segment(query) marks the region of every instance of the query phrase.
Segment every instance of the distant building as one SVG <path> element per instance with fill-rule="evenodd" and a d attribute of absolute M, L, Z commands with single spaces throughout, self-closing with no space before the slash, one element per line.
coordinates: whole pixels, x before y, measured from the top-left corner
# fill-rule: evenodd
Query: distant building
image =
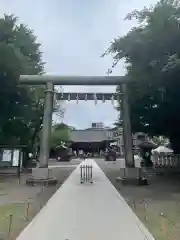
<path fill-rule="evenodd" d="M 88 152 L 100 152 L 100 150 L 105 150 L 110 143 L 116 141 L 115 139 L 111 139 L 108 137 L 107 130 L 101 129 L 87 129 L 83 130 L 75 130 L 71 131 L 70 136 L 71 143 L 71 147 L 73 150 L 77 150 L 82 149 Z"/>
<path fill-rule="evenodd" d="M 86 151 L 91 151 L 96 152 L 105 151 L 105 149 L 111 144 L 109 143 L 117 142 L 117 138 L 121 137 L 117 134 L 117 130 L 113 130 L 113 129 L 108 127 L 104 127 L 104 124 L 100 122 L 101 123 L 92 123 L 90 128 L 82 130 L 74 130 L 70 132 L 71 149 L 72 148 L 74 150 L 83 149 Z"/>
<path fill-rule="evenodd" d="M 72 130 L 70 133 L 71 148 L 74 150 L 82 149 L 87 150 L 85 151 L 91 150 L 95 152 L 99 152 L 101 150 L 105 150 L 109 144 L 114 143 L 115 143 L 119 152 L 120 152 L 123 156 L 124 152 L 123 129 L 121 128 L 118 129 L 106 127 L 105 128 L 103 123 L 92 123 L 91 128 L 80 130 Z M 132 141 L 133 149 L 135 152 L 139 149 L 138 145 L 143 142 L 147 140 L 147 135 L 143 133 L 136 133 L 132 135 Z"/>
<path fill-rule="evenodd" d="M 104 128 L 104 124 L 101 122 L 97 122 L 99 123 L 92 123 L 91 128 L 101 129 Z"/>

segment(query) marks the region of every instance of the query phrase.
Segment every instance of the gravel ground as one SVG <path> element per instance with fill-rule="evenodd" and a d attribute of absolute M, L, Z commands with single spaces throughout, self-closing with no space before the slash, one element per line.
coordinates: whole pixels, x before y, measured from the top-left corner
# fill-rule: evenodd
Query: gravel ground
<path fill-rule="evenodd" d="M 123 185 L 119 182 L 116 181 L 116 177 L 118 177 L 119 173 L 119 161 L 116 164 L 104 162 L 105 161 L 101 159 L 96 161 L 114 186 L 120 193 L 131 207 L 136 214 L 140 219 L 147 227 L 157 240 L 180 240 L 180 176 L 155 176 L 155 175 L 151 177 L 149 186 L 137 186 Z"/>
<path fill-rule="evenodd" d="M 116 182 L 116 178 L 119 174 L 120 161 L 115 164 L 103 162 L 105 161 L 101 159 L 97 159 L 97 162 L 105 173 L 108 178 L 132 208 L 137 215 L 144 223 L 157 240 L 180 240 L 180 180 L 179 176 L 174 177 L 156 176 L 151 178 L 149 186 L 131 186 L 123 185 L 119 182 Z M 32 187 L 25 185 L 25 181 L 29 176 L 29 174 L 22 175 L 21 183 L 19 184 L 16 178 L 12 176 L 0 176 L 0 238 L 5 235 L 7 240 L 8 239 L 14 240 L 19 233 L 32 219 L 40 210 L 49 199 L 56 191 L 80 162 L 80 160 L 73 160 L 69 163 L 58 163 L 54 161 L 49 162 L 52 167 L 53 175 L 56 176 L 59 181 L 58 186 L 40 187 L 36 186 Z M 13 220 L 9 236 L 8 237 L 10 217 L 9 216 L 13 213 Z"/>
<path fill-rule="evenodd" d="M 28 178 L 31 174 L 23 174 L 21 177 L 20 185 L 16 177 L 17 176 L 1 175 L 0 178 L 0 240 L 2 235 L 6 239 L 10 239 L 12 240 L 16 238 L 22 230 L 33 218 L 41 209 L 56 191 L 64 182 L 80 162 L 80 160 L 72 160 L 71 162 L 63 163 L 58 163 L 54 161 L 49 161 L 52 168 L 53 174 L 58 180 L 58 184 L 55 186 L 50 186 L 46 187 L 42 186 L 27 186 L 25 183 Z M 10 221 L 11 223 L 10 217 L 12 213 L 12 226 L 10 226 Z M 8 231 L 10 227 L 10 232 Z"/>

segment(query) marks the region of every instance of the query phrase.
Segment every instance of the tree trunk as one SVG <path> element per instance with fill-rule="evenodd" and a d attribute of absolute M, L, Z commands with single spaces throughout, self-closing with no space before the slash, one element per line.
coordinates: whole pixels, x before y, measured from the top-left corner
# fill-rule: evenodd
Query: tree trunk
<path fill-rule="evenodd" d="M 173 134 L 172 135 L 170 138 L 170 140 L 171 146 L 175 154 L 180 154 L 180 133 L 178 134 L 177 132 Z"/>
<path fill-rule="evenodd" d="M 26 148 L 23 153 L 23 163 L 22 161 L 23 168 L 27 168 L 29 160 L 29 152 L 27 148 Z"/>
<path fill-rule="evenodd" d="M 40 120 L 37 124 L 34 130 L 34 132 L 31 139 L 30 147 L 32 151 L 33 151 L 35 143 L 37 139 L 38 135 L 40 132 L 42 128 L 41 124 L 42 126 L 42 120 L 40 117 Z"/>

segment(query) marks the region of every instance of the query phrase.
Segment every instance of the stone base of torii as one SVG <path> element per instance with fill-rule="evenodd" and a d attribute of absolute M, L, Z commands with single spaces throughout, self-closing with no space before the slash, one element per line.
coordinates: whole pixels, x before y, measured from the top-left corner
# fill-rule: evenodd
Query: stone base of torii
<path fill-rule="evenodd" d="M 52 175 L 52 170 L 51 172 L 49 168 L 41 168 L 37 167 L 37 168 L 32 169 L 32 175 L 31 177 L 27 179 L 26 184 L 29 185 L 33 186 L 38 185 L 43 185 L 47 186 L 52 185 L 56 185 L 58 182 L 57 178 L 53 176 Z"/>

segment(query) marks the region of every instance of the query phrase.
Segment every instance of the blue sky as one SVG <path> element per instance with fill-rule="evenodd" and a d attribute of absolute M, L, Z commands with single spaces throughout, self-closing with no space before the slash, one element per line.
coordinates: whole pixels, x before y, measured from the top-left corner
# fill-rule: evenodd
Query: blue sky
<path fill-rule="evenodd" d="M 125 15 L 135 9 L 140 9 L 144 7 L 157 2 L 157 0 L 131 0 L 127 1 L 123 0 L 38 0 L 0 0 L 0 13 L 1 17 L 5 13 L 12 13 L 19 17 L 20 21 L 26 24 L 33 30 L 39 41 L 42 45 L 43 57 L 46 63 L 45 70 L 48 73 L 67 75 L 106 75 L 107 69 L 112 65 L 112 57 L 100 58 L 100 56 L 109 45 L 112 39 L 118 36 L 122 36 L 136 23 L 132 21 L 123 21 Z M 65 111 L 64 122 L 79 128 L 85 128 L 90 126 L 91 122 L 104 122 L 105 125 L 112 125 L 117 117 L 117 113 L 111 103 L 100 103 L 95 106 L 93 102 L 82 102 L 77 105 L 76 102 L 69 102 L 64 104 Z M 85 86 L 79 87 L 64 87 L 64 91 L 81 92 L 114 92 L 116 87 L 104 87 L 100 86 L 92 87 Z M 113 75 L 124 75 L 126 72 L 122 61 L 114 70 Z M 60 120 L 58 116 L 53 116 L 55 122 Z"/>

